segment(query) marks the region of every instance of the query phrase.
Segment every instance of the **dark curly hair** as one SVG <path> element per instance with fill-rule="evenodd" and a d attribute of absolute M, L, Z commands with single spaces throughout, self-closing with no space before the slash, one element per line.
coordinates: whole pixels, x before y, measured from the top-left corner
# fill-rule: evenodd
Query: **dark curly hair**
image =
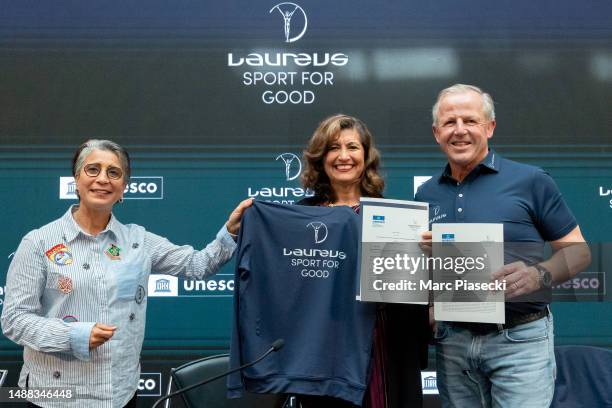
<path fill-rule="evenodd" d="M 301 177 L 303 186 L 315 192 L 316 196 L 324 202 L 333 202 L 336 198 L 328 176 L 324 170 L 324 159 L 332 143 L 337 140 L 342 130 L 347 129 L 354 129 L 359 135 L 361 143 L 364 149 L 364 170 L 360 182 L 361 195 L 365 197 L 381 197 L 384 189 L 384 181 L 379 173 L 380 155 L 374 144 L 372 136 L 365 123 L 354 117 L 342 114 L 336 114 L 323 120 L 315 131 L 303 153 L 303 157 L 305 164 L 305 169 Z"/>

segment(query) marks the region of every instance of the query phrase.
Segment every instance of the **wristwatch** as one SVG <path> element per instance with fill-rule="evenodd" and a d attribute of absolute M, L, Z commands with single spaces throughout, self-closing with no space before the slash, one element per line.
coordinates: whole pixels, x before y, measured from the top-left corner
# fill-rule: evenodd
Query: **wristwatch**
<path fill-rule="evenodd" d="M 533 267 L 537 270 L 539 277 L 539 283 L 540 281 L 541 288 L 545 288 L 547 289 L 551 288 L 552 284 L 552 275 L 550 271 L 540 264 L 534 264 Z"/>

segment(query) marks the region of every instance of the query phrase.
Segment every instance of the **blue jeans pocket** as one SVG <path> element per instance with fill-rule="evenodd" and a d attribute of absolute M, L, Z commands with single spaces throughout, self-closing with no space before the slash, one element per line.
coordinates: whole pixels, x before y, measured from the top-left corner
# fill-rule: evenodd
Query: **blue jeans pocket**
<path fill-rule="evenodd" d="M 517 343 L 538 342 L 548 339 L 548 323 L 546 317 L 532 322 L 519 325 L 509 329 L 505 329 L 504 332 L 505 337 L 508 341 Z"/>

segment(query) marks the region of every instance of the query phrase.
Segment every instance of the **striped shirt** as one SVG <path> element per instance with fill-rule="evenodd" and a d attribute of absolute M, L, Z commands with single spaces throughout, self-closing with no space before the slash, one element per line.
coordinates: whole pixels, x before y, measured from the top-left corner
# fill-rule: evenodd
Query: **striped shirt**
<path fill-rule="evenodd" d="M 140 372 L 139 360 L 145 330 L 148 277 L 151 272 L 183 276 L 188 278 L 201 279 L 213 274 L 231 258 L 236 246 L 224 225 L 213 241 L 199 252 L 190 246 L 179 246 L 134 224 L 123 225 L 112 215 L 105 230 L 95 237 L 82 231 L 71 215 L 78 207 L 73 205 L 61 218 L 27 234 L 20 244 L 10 265 L 7 276 L 5 300 L 1 321 L 4 335 L 24 348 L 24 363 L 18 384 L 23 388 L 28 377 L 28 387 L 75 387 L 79 398 L 70 402 L 35 402 L 42 407 L 68 406 L 122 408 L 132 397 L 137 389 Z M 104 344 L 89 351 L 89 336 L 95 322 L 117 326 L 114 336 Z"/>

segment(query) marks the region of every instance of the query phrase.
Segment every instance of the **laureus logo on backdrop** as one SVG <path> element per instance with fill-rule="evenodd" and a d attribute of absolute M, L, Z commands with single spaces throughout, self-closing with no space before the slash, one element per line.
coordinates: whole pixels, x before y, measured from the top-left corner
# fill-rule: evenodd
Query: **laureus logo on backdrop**
<path fill-rule="evenodd" d="M 290 181 L 298 178 L 301 173 L 302 167 L 300 159 L 295 154 L 291 153 L 283 153 L 278 155 L 275 160 L 281 159 L 285 163 L 285 168 L 286 180 Z M 293 166 L 294 170 L 292 170 L 292 162 L 297 164 Z"/>
<path fill-rule="evenodd" d="M 270 9 L 269 13 L 273 13 L 276 9 L 280 13 L 283 19 L 284 25 L 284 30 L 285 38 L 287 43 L 294 42 L 300 39 L 305 34 L 307 27 L 307 17 L 305 11 L 298 5 L 294 3 L 288 2 L 284 2 L 276 5 Z M 298 16 L 301 16 L 303 21 L 302 26 L 302 30 L 296 36 L 291 36 L 292 32 L 291 28 L 291 24 L 292 18 L 295 26 L 295 22 L 294 15 L 299 10 Z"/>
<path fill-rule="evenodd" d="M 247 193 L 249 197 L 263 199 L 267 201 L 285 204 L 294 204 L 296 200 L 299 200 L 306 197 L 310 197 L 314 195 L 312 191 L 299 187 L 299 185 L 295 187 L 286 185 L 278 187 L 248 187 Z M 295 153 L 285 152 L 276 156 L 275 161 L 280 163 L 282 166 L 279 165 L 279 176 L 281 173 L 284 177 L 284 181 L 288 182 L 298 180 L 302 170 L 302 164 L 300 159 Z"/>
<path fill-rule="evenodd" d="M 612 195 L 612 189 L 608 188 L 604 188 L 603 186 L 599 186 L 599 196 L 602 197 L 608 197 Z M 610 208 L 612 209 L 612 199 L 610 199 L 608 203 Z"/>
<path fill-rule="evenodd" d="M 347 65 L 350 59 L 345 53 L 325 51 L 317 52 L 299 52 L 295 50 L 278 49 L 271 52 L 231 52 L 227 54 L 227 66 L 236 69 L 242 67 L 246 68 L 241 77 L 243 86 L 263 89 L 261 96 L 262 102 L 269 105 L 274 104 L 293 104 L 297 105 L 315 103 L 317 88 L 334 86 L 335 78 L 333 69 Z M 295 43 L 304 37 L 309 25 L 306 11 L 298 3 L 282 2 L 275 5 L 268 11 L 270 24 L 277 24 L 282 35 L 283 43 L 287 45 Z"/>

